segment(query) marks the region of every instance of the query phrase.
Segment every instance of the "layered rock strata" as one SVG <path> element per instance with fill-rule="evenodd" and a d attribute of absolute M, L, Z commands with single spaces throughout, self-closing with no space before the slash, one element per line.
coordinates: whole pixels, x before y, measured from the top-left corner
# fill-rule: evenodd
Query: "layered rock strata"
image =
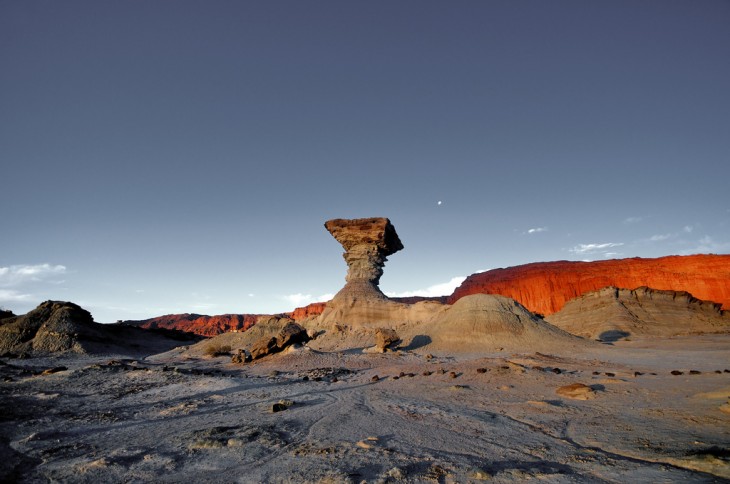
<path fill-rule="evenodd" d="M 388 218 L 364 218 L 362 219 L 334 219 L 326 222 L 325 227 L 330 233 L 345 249 L 343 256 L 348 266 L 345 286 L 337 294 L 333 300 L 337 302 L 359 300 L 387 299 L 378 286 L 387 257 L 404 248 L 393 226 Z"/>
<path fill-rule="evenodd" d="M 544 262 L 491 270 L 469 276 L 447 301 L 452 304 L 464 296 L 475 294 L 498 294 L 515 299 L 531 311 L 546 315 L 557 312 L 570 300 L 586 293 L 610 286 L 632 289 L 644 286 L 662 290 L 687 291 L 697 298 L 722 304 L 723 309 L 730 309 L 730 255 L 694 255 L 690 256 L 671 256 L 652 259 L 636 258 L 589 262 L 566 261 Z"/>
<path fill-rule="evenodd" d="M 654 336 L 665 337 L 698 333 L 707 333 L 730 332 L 730 312 L 721 310 L 719 303 L 700 300 L 685 292 L 658 290 L 642 287 L 632 290 L 609 287 L 585 294 L 566 303 L 562 310 L 545 318 L 548 322 L 566 331 L 579 336 L 605 341 L 613 341 L 638 336 Z"/>

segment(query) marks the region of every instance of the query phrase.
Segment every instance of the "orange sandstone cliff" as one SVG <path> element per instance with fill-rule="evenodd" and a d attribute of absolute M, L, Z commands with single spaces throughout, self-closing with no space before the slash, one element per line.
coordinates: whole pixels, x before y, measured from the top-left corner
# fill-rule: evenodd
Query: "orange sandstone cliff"
<path fill-rule="evenodd" d="M 545 315 L 557 312 L 571 299 L 608 286 L 630 289 L 646 286 L 660 290 L 686 291 L 696 298 L 721 303 L 723 309 L 730 309 L 730 255 L 692 255 L 688 256 L 670 256 L 653 259 L 635 258 L 588 262 L 564 261 L 533 263 L 513 267 L 496 269 L 471 275 L 461 284 L 447 300 L 450 304 L 467 295 L 482 293 L 498 294 L 515 299 L 531 311 Z"/>
<path fill-rule="evenodd" d="M 138 326 L 147 329 L 162 328 L 183 331 L 197 334 L 203 336 L 214 336 L 222 333 L 234 331 L 245 331 L 257 323 L 258 315 L 248 314 L 228 314 L 212 316 L 185 313 L 183 314 L 172 314 L 139 321 L 124 321 L 123 324 Z"/>

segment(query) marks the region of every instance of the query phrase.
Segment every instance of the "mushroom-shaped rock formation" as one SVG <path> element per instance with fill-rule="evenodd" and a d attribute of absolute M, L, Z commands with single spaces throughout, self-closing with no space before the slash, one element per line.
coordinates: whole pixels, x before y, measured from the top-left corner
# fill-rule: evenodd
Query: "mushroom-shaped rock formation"
<path fill-rule="evenodd" d="M 432 318 L 435 311 L 444 306 L 431 300 L 410 305 L 391 300 L 382 293 L 378 285 L 387 256 L 401 250 L 403 246 L 393 226 L 387 218 L 365 218 L 363 219 L 336 219 L 327 221 L 324 226 L 345 249 L 344 258 L 348 265 L 348 271 L 345 285 L 326 306 L 324 310 L 312 324 L 320 323 L 326 326 L 337 324 L 375 329 L 386 323 L 391 326 L 397 323 L 419 321 Z"/>
<path fill-rule="evenodd" d="M 326 222 L 325 227 L 342 246 L 346 251 L 343 256 L 348 266 L 345 287 L 333 298 L 337 302 L 360 300 L 383 300 L 387 299 L 378 287 L 379 282 L 387 256 L 401 250 L 403 246 L 393 226 L 388 218 L 364 218 L 362 219 L 334 219 Z"/>

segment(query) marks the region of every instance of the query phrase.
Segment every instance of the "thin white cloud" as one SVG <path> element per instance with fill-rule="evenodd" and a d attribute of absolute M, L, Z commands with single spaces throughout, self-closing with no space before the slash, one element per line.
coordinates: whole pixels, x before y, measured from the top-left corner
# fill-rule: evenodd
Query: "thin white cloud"
<path fill-rule="evenodd" d="M 651 236 L 649 240 L 653 242 L 665 241 L 673 236 L 672 234 L 657 234 L 652 236 Z"/>
<path fill-rule="evenodd" d="M 526 233 L 528 234 L 532 234 L 544 232 L 548 231 L 548 228 L 546 227 L 535 227 L 537 228 L 532 228 L 528 229 Z"/>
<path fill-rule="evenodd" d="M 622 246 L 625 244 L 623 243 L 615 243 L 611 242 L 609 243 L 605 243 L 579 244 L 567 250 L 572 253 L 579 254 L 606 253 L 605 249 Z"/>
<path fill-rule="evenodd" d="M 8 267 L 0 267 L 0 286 L 5 287 L 17 286 L 31 282 L 36 282 L 52 280 L 55 277 L 66 273 L 66 267 L 62 265 L 53 265 L 45 263 L 46 264 L 26 265 L 12 265 Z"/>
<path fill-rule="evenodd" d="M 292 305 L 296 307 L 301 307 L 316 302 L 326 302 L 330 300 L 334 297 L 334 294 L 329 293 L 317 296 L 313 296 L 310 294 L 297 293 L 281 296 L 281 298 L 287 301 Z"/>
<path fill-rule="evenodd" d="M 446 282 L 433 285 L 426 288 L 417 290 L 400 292 L 386 292 L 386 295 L 390 297 L 411 297 L 415 296 L 430 297 L 435 297 L 449 295 L 467 278 L 463 276 L 457 276 Z"/>
<path fill-rule="evenodd" d="M 642 217 L 629 217 L 623 220 L 624 225 L 625 224 L 635 224 L 640 222 L 643 220 Z"/>
<path fill-rule="evenodd" d="M 17 291 L 16 290 L 0 289 L 0 302 L 20 302 L 29 300 L 31 296 L 30 294 L 24 294 Z"/>
<path fill-rule="evenodd" d="M 725 253 L 730 252 L 730 242 L 720 242 L 708 235 L 706 235 L 698 241 L 696 246 L 690 249 L 685 250 L 680 253 L 683 255 L 705 253 Z"/>
<path fill-rule="evenodd" d="M 694 227 L 690 225 L 688 225 L 683 227 L 683 231 L 686 233 L 692 233 L 694 229 Z"/>

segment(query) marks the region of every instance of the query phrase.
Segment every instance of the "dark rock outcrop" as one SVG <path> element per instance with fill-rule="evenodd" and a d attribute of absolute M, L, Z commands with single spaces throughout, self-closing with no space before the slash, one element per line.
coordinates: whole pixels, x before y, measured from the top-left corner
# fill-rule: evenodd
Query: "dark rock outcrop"
<path fill-rule="evenodd" d="M 27 355 L 71 352 L 76 353 L 103 353 L 107 352 L 138 353 L 147 351 L 158 352 L 180 345 L 181 339 L 179 335 L 150 332 L 137 328 L 121 325 L 105 325 L 94 322 L 90 313 L 76 304 L 60 301 L 46 301 L 25 315 L 7 318 L 0 320 L 0 354 Z M 187 342 L 192 343 L 199 339 L 188 337 Z"/>
<path fill-rule="evenodd" d="M 279 352 L 292 345 L 307 343 L 310 339 L 305 328 L 292 321 L 286 324 L 279 332 L 277 336 L 264 336 L 252 344 L 250 351 L 251 359 L 254 360 L 262 358 L 270 354 Z"/>

